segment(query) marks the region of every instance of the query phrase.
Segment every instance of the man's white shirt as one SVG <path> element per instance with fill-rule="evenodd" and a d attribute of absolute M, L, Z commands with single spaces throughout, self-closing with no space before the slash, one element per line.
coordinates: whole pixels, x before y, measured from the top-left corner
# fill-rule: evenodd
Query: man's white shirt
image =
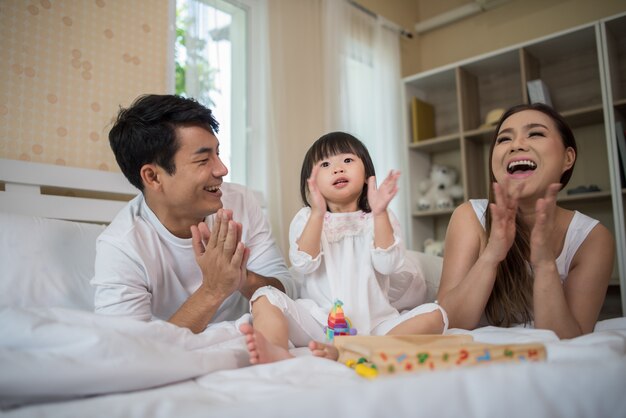
<path fill-rule="evenodd" d="M 96 249 L 95 276 L 90 283 L 95 286 L 95 313 L 129 317 L 144 320 L 156 318 L 168 320 L 201 284 L 202 275 L 194 254 L 191 238 L 185 239 L 176 237 L 165 228 L 145 202 L 143 195 L 139 194 L 126 205 L 97 240 Z M 289 296 L 296 299 L 296 288 L 264 214 L 253 193 L 243 186 L 224 182 L 221 188 L 223 208 L 233 210 L 233 219 L 242 224 L 242 242 L 251 250 L 247 266 L 248 270 L 258 274 L 280 280 Z M 212 319 L 211 323 L 236 319 L 249 311 L 249 302 L 240 292 L 235 292 L 223 302 Z M 205 218 L 210 230 L 214 222 L 215 214 Z"/>

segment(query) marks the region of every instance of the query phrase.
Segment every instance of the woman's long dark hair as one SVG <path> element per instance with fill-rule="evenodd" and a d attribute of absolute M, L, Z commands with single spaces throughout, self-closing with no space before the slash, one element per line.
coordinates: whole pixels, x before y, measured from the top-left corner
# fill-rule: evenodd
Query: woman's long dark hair
<path fill-rule="evenodd" d="M 516 216 L 516 235 L 513 244 L 506 257 L 498 266 L 494 286 L 485 309 L 485 314 L 489 323 L 493 325 L 506 327 L 516 324 L 524 324 L 533 321 L 532 295 L 533 289 L 533 275 L 528 261 L 530 257 L 530 230 L 521 220 L 519 211 Z M 573 133 L 564 118 L 551 107 L 540 103 L 518 105 L 511 108 L 504 113 L 497 124 L 489 155 L 490 167 L 490 182 L 491 186 L 496 181 L 491 164 L 491 160 L 499 130 L 503 122 L 514 114 L 526 110 L 533 110 L 541 112 L 550 117 L 556 125 L 566 149 L 570 146 L 577 154 L 577 147 Z M 563 188 L 569 182 L 574 168 L 575 160 L 571 167 L 562 174 L 560 181 Z M 487 236 L 490 235 L 492 219 L 489 207 L 486 211 L 486 228 Z M 489 188 L 489 203 L 495 202 L 493 187 Z"/>
<path fill-rule="evenodd" d="M 331 132 L 320 137 L 309 149 L 305 156 L 301 169 L 300 186 L 301 197 L 305 206 L 310 206 L 308 199 L 308 188 L 307 181 L 311 174 L 314 164 L 319 161 L 338 154 L 350 153 L 355 155 L 362 160 L 365 170 L 365 179 L 375 175 L 375 169 L 368 151 L 364 144 L 352 135 L 344 132 Z M 371 211 L 367 198 L 367 183 L 365 183 L 358 201 L 358 208 L 366 213 Z"/>

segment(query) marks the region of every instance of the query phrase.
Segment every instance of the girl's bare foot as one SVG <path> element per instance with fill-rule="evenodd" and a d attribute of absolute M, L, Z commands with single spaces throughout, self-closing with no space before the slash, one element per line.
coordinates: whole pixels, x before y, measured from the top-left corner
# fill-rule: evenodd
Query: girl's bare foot
<path fill-rule="evenodd" d="M 313 355 L 318 357 L 325 358 L 336 361 L 339 357 L 339 353 L 336 347 L 332 345 L 322 343 L 314 341 L 310 341 L 308 346 L 310 350 Z"/>
<path fill-rule="evenodd" d="M 287 349 L 273 344 L 266 339 L 261 333 L 257 331 L 249 324 L 242 324 L 239 328 L 245 337 L 251 365 L 252 364 L 264 364 L 289 359 L 294 357 Z"/>

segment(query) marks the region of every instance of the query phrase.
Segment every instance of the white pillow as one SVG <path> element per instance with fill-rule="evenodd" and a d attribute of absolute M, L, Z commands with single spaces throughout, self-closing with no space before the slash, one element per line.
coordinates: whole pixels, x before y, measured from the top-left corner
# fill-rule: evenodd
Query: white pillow
<path fill-rule="evenodd" d="M 420 266 L 426 283 L 426 293 L 425 302 L 433 302 L 436 300 L 442 271 L 443 258 L 441 257 L 428 254 L 422 252 L 406 250 L 407 258 L 412 260 Z"/>
<path fill-rule="evenodd" d="M 0 306 L 27 307 L 61 307 L 79 309 L 92 311 L 94 290 L 89 282 L 94 272 L 95 248 L 96 239 L 106 226 L 101 225 L 73 222 L 5 213 L 0 212 Z"/>

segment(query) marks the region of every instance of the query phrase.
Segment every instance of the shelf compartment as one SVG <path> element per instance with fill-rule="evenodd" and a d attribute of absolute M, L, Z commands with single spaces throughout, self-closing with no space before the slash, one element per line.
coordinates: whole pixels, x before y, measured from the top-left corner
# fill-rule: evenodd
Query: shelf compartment
<path fill-rule="evenodd" d="M 463 137 L 471 141 L 485 144 L 489 144 L 494 139 L 495 131 L 495 126 L 490 126 L 488 127 L 480 128 L 463 132 Z"/>
<path fill-rule="evenodd" d="M 597 192 L 593 192 L 575 194 L 567 195 L 569 194 L 561 195 L 557 196 L 557 202 L 562 203 L 567 203 L 585 201 L 585 202 L 592 201 L 605 201 L 610 202 L 611 198 L 611 193 L 608 191 L 601 191 Z"/>
<path fill-rule="evenodd" d="M 609 66 L 611 77 L 612 98 L 614 103 L 626 101 L 626 15 L 619 18 L 606 22 L 606 32 Z"/>
<path fill-rule="evenodd" d="M 463 131 L 471 131 L 483 128 L 489 112 L 498 109 L 506 109 L 512 106 L 523 102 L 523 91 L 520 67 L 520 57 L 517 50 L 511 50 L 474 62 L 465 64 L 458 68 L 457 74 L 460 91 L 461 124 Z"/>
<path fill-rule="evenodd" d="M 620 100 L 614 101 L 613 105 L 615 112 L 616 116 L 618 116 L 625 120 L 626 120 L 626 99 L 622 99 Z"/>
<path fill-rule="evenodd" d="M 424 217 L 443 216 L 450 216 L 453 212 L 455 208 L 451 208 L 447 209 L 437 209 L 431 210 L 417 211 L 413 211 L 412 216 L 416 218 Z"/>
<path fill-rule="evenodd" d="M 604 121 L 604 116 L 603 107 L 601 104 L 597 104 L 561 112 L 561 114 L 565 119 L 571 128 L 575 129 L 579 127 L 597 124 L 602 124 Z"/>
<path fill-rule="evenodd" d="M 415 150 L 426 153 L 433 153 L 453 150 L 459 148 L 460 135 L 458 133 L 438 137 L 421 141 L 416 143 L 414 142 L 409 145 L 409 149 Z"/>
<path fill-rule="evenodd" d="M 408 132 L 412 132 L 411 121 L 411 101 L 414 96 L 433 106 L 434 110 L 436 138 L 435 139 L 448 136 L 459 132 L 459 115 L 456 90 L 457 91 L 455 72 L 453 68 L 440 73 L 420 75 L 420 77 L 404 78 L 406 109 L 408 116 L 409 128 Z"/>
<path fill-rule="evenodd" d="M 525 61 L 525 76 L 527 80 L 540 79 L 546 83 L 551 99 L 553 107 L 561 113 L 588 106 L 601 105 L 602 101 L 602 92 L 598 62 L 598 52 L 594 26 L 590 26 L 573 32 L 524 47 Z"/>

